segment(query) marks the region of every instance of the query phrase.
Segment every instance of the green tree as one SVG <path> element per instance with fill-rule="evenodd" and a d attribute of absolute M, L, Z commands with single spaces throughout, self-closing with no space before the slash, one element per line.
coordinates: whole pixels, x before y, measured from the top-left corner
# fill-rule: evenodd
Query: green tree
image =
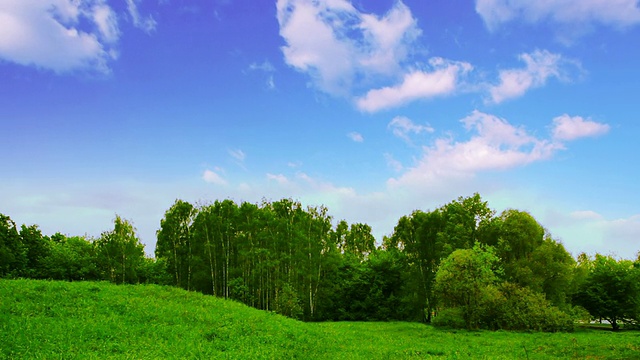
<path fill-rule="evenodd" d="M 25 276 L 31 278 L 43 278 L 47 276 L 43 272 L 42 262 L 49 255 L 49 240 L 43 236 L 37 225 L 26 226 L 22 224 L 20 232 L 21 241 L 25 249 L 26 260 L 27 260 L 24 273 Z"/>
<path fill-rule="evenodd" d="M 141 244 L 135 232 L 135 229 L 129 221 L 117 215 L 114 221 L 114 229 L 111 231 L 103 232 L 100 238 L 95 242 L 96 248 L 97 263 L 103 278 L 110 281 L 118 284 L 127 283 L 139 283 L 138 271 L 144 261 L 144 245 Z"/>
<path fill-rule="evenodd" d="M 483 247 L 476 243 L 472 249 L 459 249 L 455 251 L 442 261 L 436 275 L 435 288 L 440 304 L 443 308 L 459 308 L 467 329 L 475 329 L 480 327 L 483 315 L 492 305 L 495 297 L 500 295 L 496 287 L 498 279 L 496 272 L 499 260 L 491 247 Z"/>
<path fill-rule="evenodd" d="M 439 209 L 443 218 L 443 226 L 438 235 L 438 245 L 444 258 L 457 249 L 468 249 L 474 246 L 475 243 L 480 240 L 483 233 L 482 229 L 491 221 L 495 214 L 495 211 L 489 208 L 487 202 L 482 200 L 479 194 L 475 193 L 472 197 L 460 197 L 456 200 L 449 203 Z"/>
<path fill-rule="evenodd" d="M 0 277 L 20 276 L 24 270 L 27 264 L 26 250 L 15 224 L 11 218 L 0 213 Z"/>
<path fill-rule="evenodd" d="M 617 260 L 610 256 L 605 256 L 597 254 L 591 265 L 590 272 L 574 296 L 574 302 L 588 310 L 593 317 L 608 320 L 615 331 L 619 329 L 619 322 L 632 323 L 640 321 L 640 269 L 630 260 Z"/>
<path fill-rule="evenodd" d="M 388 243 L 393 248 L 400 250 L 405 254 L 408 267 L 408 276 L 405 280 L 404 302 L 410 305 L 412 315 L 408 319 L 431 322 L 431 317 L 436 306 L 435 295 L 433 291 L 433 287 L 436 272 L 442 256 L 442 249 L 438 240 L 443 238 L 442 233 L 445 225 L 441 210 L 437 210 L 427 213 L 417 210 L 409 216 L 403 216 L 398 222 Z"/>
<path fill-rule="evenodd" d="M 174 285 L 188 290 L 191 289 L 192 267 L 192 260 L 193 254 L 191 240 L 190 228 L 196 214 L 196 209 L 189 203 L 178 199 L 174 203 L 165 213 L 164 217 L 161 221 L 160 228 L 157 232 L 157 240 L 155 254 L 157 258 L 164 258 L 174 278 Z"/>
<path fill-rule="evenodd" d="M 276 312 L 282 315 L 296 319 L 298 319 L 302 316 L 303 312 L 301 305 L 296 292 L 290 284 L 286 283 L 276 292 L 274 308 Z"/>
<path fill-rule="evenodd" d="M 550 302 L 554 305 L 564 309 L 570 301 L 570 297 L 572 292 L 571 288 L 573 281 L 574 271 L 576 262 L 571 255 L 567 252 L 562 243 L 556 241 L 548 234 L 542 243 L 531 254 L 530 259 L 530 266 L 535 279 L 536 287 L 530 288 L 534 291 L 543 293 Z"/>
<path fill-rule="evenodd" d="M 97 265 L 96 248 L 92 242 L 86 238 L 77 236 L 69 237 L 57 233 L 52 235 L 49 244 L 49 253 L 42 261 L 42 267 L 44 270 L 44 277 L 55 280 L 77 281 L 86 280 L 99 280 L 100 276 Z"/>

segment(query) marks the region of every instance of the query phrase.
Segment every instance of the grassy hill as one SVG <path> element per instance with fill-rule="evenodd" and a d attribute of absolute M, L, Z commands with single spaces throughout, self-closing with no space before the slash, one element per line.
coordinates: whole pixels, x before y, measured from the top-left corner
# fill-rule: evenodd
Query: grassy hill
<path fill-rule="evenodd" d="M 74 283 L 30 280 L 0 280 L 0 359 L 29 358 L 53 359 L 60 358 L 115 358 L 138 359 L 173 358 L 228 359 L 354 359 L 436 358 L 539 359 L 553 358 L 640 359 L 640 332 L 615 333 L 587 330 L 567 334 L 445 331 L 414 323 L 303 323 L 271 313 L 253 309 L 238 303 L 173 288 L 152 285 L 118 286 L 107 283 L 79 282 Z"/>

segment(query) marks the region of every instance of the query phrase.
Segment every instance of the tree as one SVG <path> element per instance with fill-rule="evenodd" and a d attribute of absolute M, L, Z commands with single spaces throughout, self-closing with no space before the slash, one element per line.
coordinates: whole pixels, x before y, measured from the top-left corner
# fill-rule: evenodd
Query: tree
<path fill-rule="evenodd" d="M 443 218 L 443 227 L 438 236 L 438 245 L 443 256 L 445 257 L 457 249 L 469 249 L 479 240 L 482 234 L 482 230 L 491 220 L 495 214 L 495 211 L 489 208 L 486 201 L 483 201 L 477 192 L 472 197 L 460 197 L 456 200 L 444 206 L 439 209 Z"/>
<path fill-rule="evenodd" d="M 10 217 L 0 214 L 0 277 L 13 276 L 17 276 L 21 275 L 27 264 L 26 250 L 23 244 L 15 224 Z"/>
<path fill-rule="evenodd" d="M 300 302 L 295 291 L 291 285 L 286 282 L 282 287 L 276 294 L 274 308 L 276 312 L 282 315 L 296 319 L 298 319 L 302 316 L 303 312 Z"/>
<path fill-rule="evenodd" d="M 531 254 L 530 266 L 537 286 L 531 289 L 534 291 L 543 293 L 550 302 L 554 305 L 563 308 L 567 305 L 571 295 L 571 287 L 573 279 L 575 266 L 576 262 L 566 250 L 562 244 L 552 239 L 550 235 L 547 235 L 544 240 Z"/>
<path fill-rule="evenodd" d="M 96 280 L 100 279 L 97 265 L 96 248 L 90 240 L 78 236 L 68 237 L 56 232 L 56 234 L 52 235 L 49 244 L 49 253 L 42 261 L 42 265 L 44 277 L 55 280 L 77 281 L 88 280 Z"/>
<path fill-rule="evenodd" d="M 444 228 L 444 219 L 440 210 L 436 210 L 428 213 L 416 210 L 409 217 L 403 216 L 395 227 L 394 233 L 387 243 L 397 249 L 401 249 L 406 256 L 409 276 L 405 282 L 405 302 L 411 305 L 413 315 L 409 319 L 431 322 L 431 317 L 436 305 L 433 287 L 436 272 L 442 256 L 442 249 L 438 240 L 442 238 L 442 232 Z"/>
<path fill-rule="evenodd" d="M 177 199 L 166 213 L 160 224 L 161 226 L 157 233 L 157 241 L 155 253 L 156 257 L 165 259 L 174 277 L 174 285 L 188 290 L 191 289 L 192 265 L 192 248 L 190 232 L 190 228 L 196 214 L 195 208 L 190 203 Z"/>
<path fill-rule="evenodd" d="M 363 260 L 375 249 L 375 239 L 371 233 L 371 228 L 369 225 L 361 223 L 356 223 L 352 224 L 345 238 L 345 244 L 343 249 L 345 253 L 349 253 L 357 257 L 358 259 Z"/>
<path fill-rule="evenodd" d="M 495 297 L 499 295 L 496 285 L 498 279 L 496 272 L 499 260 L 492 247 L 486 247 L 476 244 L 472 249 L 459 249 L 450 254 L 447 258 L 443 260 L 436 274 L 435 288 L 440 304 L 444 308 L 456 308 L 460 309 L 466 328 L 473 329 L 480 327 L 483 314 L 491 305 Z"/>
<path fill-rule="evenodd" d="M 591 264 L 590 272 L 574 296 L 574 302 L 588 310 L 593 317 L 608 320 L 614 331 L 619 329 L 619 322 L 632 323 L 640 321 L 640 269 L 628 260 L 617 260 L 610 256 L 597 255 Z"/>
<path fill-rule="evenodd" d="M 43 272 L 42 263 L 49 253 L 49 240 L 43 236 L 37 225 L 26 226 L 22 224 L 20 232 L 21 241 L 24 246 L 26 258 L 26 263 L 24 275 L 30 278 L 41 278 L 46 277 Z"/>
<path fill-rule="evenodd" d="M 129 221 L 117 215 L 114 221 L 114 230 L 102 233 L 101 237 L 95 242 L 98 267 L 104 279 L 118 284 L 127 283 L 135 283 L 139 282 L 137 271 L 141 267 L 144 260 L 144 247 L 140 242 L 135 232 L 135 229 Z"/>

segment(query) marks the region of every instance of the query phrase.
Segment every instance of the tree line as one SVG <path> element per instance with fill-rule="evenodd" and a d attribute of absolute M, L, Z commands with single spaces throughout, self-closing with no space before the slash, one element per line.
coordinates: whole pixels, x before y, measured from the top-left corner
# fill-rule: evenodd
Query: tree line
<path fill-rule="evenodd" d="M 179 199 L 166 211 L 158 229 L 155 258 L 147 258 L 131 222 L 116 215 L 113 228 L 95 239 L 57 234 L 44 237 L 36 225 L 17 227 L 9 217 L 0 214 L 0 277 L 23 277 L 74 281 L 83 280 L 105 280 L 120 284 L 151 283 L 170 285 L 242 302 L 250 306 L 307 321 L 374 320 L 422 321 L 450 327 L 500 329 L 571 330 L 576 319 L 607 319 L 616 330 L 621 322 L 628 326 L 640 321 L 640 257 L 634 262 L 597 254 L 592 258 L 582 253 L 576 260 L 527 212 L 512 209 L 496 214 L 478 194 L 468 197 L 461 197 L 432 211 L 416 211 L 400 218 L 392 233 L 377 246 L 368 224 L 334 221 L 325 207 L 303 207 L 300 202 L 289 199 L 237 204 L 229 199 L 196 206 Z"/>

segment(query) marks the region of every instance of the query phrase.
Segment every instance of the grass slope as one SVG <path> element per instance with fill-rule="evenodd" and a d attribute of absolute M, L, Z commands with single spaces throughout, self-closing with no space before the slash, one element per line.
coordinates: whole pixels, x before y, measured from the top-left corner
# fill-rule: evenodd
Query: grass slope
<path fill-rule="evenodd" d="M 444 331 L 420 324 L 410 323 L 303 323 L 271 313 L 253 309 L 238 303 L 173 288 L 150 285 L 118 286 L 107 283 L 79 282 L 74 283 L 27 280 L 0 280 L 0 358 L 59 359 L 81 358 L 86 359 L 124 358 L 130 359 L 183 358 L 218 359 L 397 359 L 401 358 L 504 359 L 550 359 L 555 358 L 640 359 L 640 332 L 616 333 L 586 330 L 568 334 Z"/>

